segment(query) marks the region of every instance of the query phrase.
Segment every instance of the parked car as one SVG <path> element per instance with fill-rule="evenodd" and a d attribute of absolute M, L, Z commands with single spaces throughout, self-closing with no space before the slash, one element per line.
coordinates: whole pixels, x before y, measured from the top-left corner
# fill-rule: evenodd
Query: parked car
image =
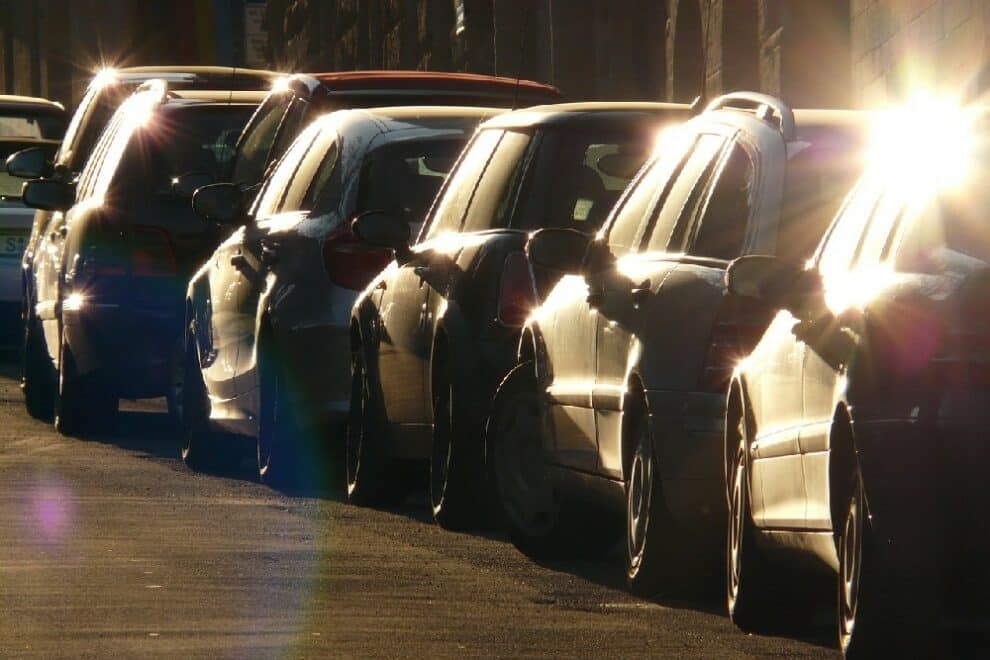
<path fill-rule="evenodd" d="M 534 264 L 566 273 L 523 327 L 516 366 L 500 386 L 487 433 L 489 463 L 510 536 L 527 553 L 540 555 L 610 546 L 625 530 L 627 583 L 634 592 L 681 589 L 717 566 L 724 537 L 725 506 L 721 458 L 725 393 L 732 368 L 766 326 L 770 313 L 727 297 L 723 279 L 728 261 L 744 253 L 772 253 L 798 258 L 809 256 L 850 182 L 858 174 L 867 125 L 859 114 L 848 111 L 793 111 L 777 98 L 743 92 L 720 97 L 684 126 L 664 136 L 657 154 L 629 187 L 597 237 L 579 237 L 565 229 L 544 229 L 533 234 L 526 248 Z"/>
<path fill-rule="evenodd" d="M 41 240 L 32 275 L 36 300 L 25 332 L 24 387 L 29 412 L 39 412 L 53 399 L 56 429 L 68 435 L 113 423 L 119 398 L 157 397 L 167 393 L 169 359 L 182 337 L 184 289 L 190 275 L 221 240 L 220 227 L 203 221 L 192 210 L 188 193 L 175 183 L 188 175 L 200 183 L 213 180 L 224 168 L 243 125 L 264 95 L 260 92 L 186 92 L 186 99 L 174 95 L 161 81 L 152 81 L 121 105 L 109 123 L 76 183 L 57 178 L 31 180 L 23 187 L 25 204 L 54 212 Z"/>
<path fill-rule="evenodd" d="M 256 440 L 259 476 L 265 482 L 285 483 L 299 477 L 298 471 L 317 466 L 322 447 L 300 439 L 300 429 L 343 425 L 350 401 L 349 327 L 351 306 L 360 292 L 390 259 L 387 251 L 363 249 L 350 231 L 350 220 L 371 210 L 387 210 L 402 220 L 405 236 L 419 227 L 442 181 L 478 123 L 500 111 L 486 108 L 440 107 L 402 107 L 338 111 L 321 117 L 298 136 L 264 184 L 246 222 L 229 236 L 192 278 L 187 291 L 185 373 L 177 382 L 186 399 L 183 458 L 191 466 L 215 465 L 239 455 L 213 431 L 225 431 Z M 198 190 L 193 201 L 206 217 L 241 225 L 241 190 L 236 184 L 219 184 Z"/>
<path fill-rule="evenodd" d="M 350 499 L 362 502 L 392 502 L 404 496 L 409 480 L 401 478 L 410 460 L 429 463 L 432 514 L 443 527 L 462 527 L 481 521 L 487 516 L 482 434 L 493 393 L 514 362 L 520 327 L 540 294 L 547 290 L 558 273 L 533 270 L 523 250 L 529 233 L 542 227 L 560 227 L 575 232 L 595 233 L 618 196 L 650 152 L 660 127 L 687 117 L 687 105 L 640 103 L 579 103 L 536 107 L 500 116 L 483 124 L 437 199 L 416 245 L 405 249 L 400 220 L 374 213 L 356 219 L 353 231 L 368 245 L 395 248 L 396 258 L 359 297 L 352 314 L 352 418 L 346 442 L 347 489 Z"/>
<path fill-rule="evenodd" d="M 919 657 L 931 651 L 941 622 L 955 621 L 957 625 L 986 620 L 989 577 L 983 567 L 990 542 L 985 466 L 987 450 L 988 285 L 990 281 L 990 231 L 985 220 L 990 185 L 989 116 L 938 112 L 929 121 L 909 121 L 895 149 L 857 183 L 810 262 L 798 262 L 784 255 L 743 257 L 729 265 L 727 280 L 730 291 L 779 311 L 751 354 L 740 364 L 732 380 L 727 403 L 724 460 L 729 507 L 728 606 L 733 622 L 747 630 L 766 628 L 782 617 L 831 599 L 807 587 L 816 583 L 794 572 L 799 565 L 834 575 L 840 648 L 847 657 L 879 657 L 885 654 Z M 951 136 L 969 124 L 973 132 L 958 141 Z M 945 153 L 952 143 L 974 153 Z M 909 109 L 906 117 L 928 117 Z M 947 171 L 963 175 L 948 181 Z"/>
<path fill-rule="evenodd" d="M 22 179 L 14 177 L 3 170 L 0 174 L 0 346 L 18 346 L 21 338 L 21 322 L 22 294 L 20 260 L 29 238 L 34 211 L 23 204 L 21 198 Z M 50 159 L 60 144 L 57 139 L 33 139 L 0 137 L 0 159 L 5 160 L 12 154 L 27 148 L 36 148 Z"/>
<path fill-rule="evenodd" d="M 11 161 L 11 172 L 16 176 L 27 179 L 45 177 L 67 182 L 75 181 L 92 153 L 95 143 L 104 130 L 111 116 L 121 103 L 141 85 L 152 79 L 164 80 L 172 93 L 182 90 L 218 90 L 253 91 L 266 90 L 282 75 L 272 72 L 238 68 L 197 66 L 148 66 L 101 70 L 95 75 L 71 118 L 60 147 L 53 157 L 49 150 L 26 149 Z M 38 321 L 33 314 L 37 298 L 33 285 L 36 253 L 39 243 L 50 230 L 53 215 L 50 211 L 36 210 L 20 263 L 21 271 L 20 277 L 22 314 L 25 329 Z M 30 392 L 31 384 L 22 371 L 21 385 L 29 413 L 37 417 L 46 418 L 52 413 L 47 384 L 36 396 Z M 63 138 L 60 130 L 54 138 Z"/>
<path fill-rule="evenodd" d="M 21 182 L 11 178 L 5 171 L 0 173 L 0 345 L 11 345 L 19 340 L 21 300 L 19 262 L 30 234 L 33 211 L 26 209 L 20 201 Z M 63 105 L 46 99 L 20 96 L 0 95 L 0 155 L 4 160 L 19 149 L 36 148 L 50 159 L 65 129 L 66 115 Z"/>
<path fill-rule="evenodd" d="M 562 94 L 555 87 L 536 82 L 475 74 L 400 70 L 396 71 L 354 71 L 295 75 L 281 79 L 274 85 L 271 93 L 252 118 L 238 142 L 237 153 L 231 165 L 230 179 L 251 194 L 257 190 L 270 166 L 278 160 L 302 129 L 314 118 L 334 110 L 407 105 L 420 106 L 430 105 L 514 107 L 559 101 Z"/>

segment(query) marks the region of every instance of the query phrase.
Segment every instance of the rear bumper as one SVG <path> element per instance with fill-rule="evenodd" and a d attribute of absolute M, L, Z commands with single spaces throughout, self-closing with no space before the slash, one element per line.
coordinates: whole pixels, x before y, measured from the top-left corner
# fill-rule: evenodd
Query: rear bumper
<path fill-rule="evenodd" d="M 725 394 L 658 390 L 648 390 L 647 397 L 653 436 L 658 444 L 659 467 L 666 504 L 672 515 L 685 527 L 695 529 L 716 541 L 724 531 L 727 512 L 723 472 L 724 418 Z"/>
<path fill-rule="evenodd" d="M 173 349 L 181 334 L 183 319 L 179 309 L 153 308 L 138 309 L 97 301 L 86 301 L 79 310 L 63 309 L 62 314 L 65 337 L 80 374 L 84 375 L 97 371 L 107 376 L 122 397 L 144 398 L 164 395 L 167 389 L 169 360 Z"/>

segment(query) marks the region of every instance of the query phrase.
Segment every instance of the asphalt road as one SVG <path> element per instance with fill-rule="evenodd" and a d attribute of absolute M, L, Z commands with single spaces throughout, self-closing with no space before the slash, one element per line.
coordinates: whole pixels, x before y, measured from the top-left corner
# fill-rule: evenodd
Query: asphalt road
<path fill-rule="evenodd" d="M 736 631 L 724 615 L 718 593 L 689 602 L 643 601 L 624 593 L 619 559 L 536 564 L 521 555 L 499 534 L 449 534 L 432 525 L 423 494 L 414 494 L 402 508 L 384 511 L 352 507 L 332 495 L 289 496 L 255 483 L 246 463 L 238 473 L 217 476 L 192 473 L 179 461 L 176 441 L 156 405 L 127 406 L 118 435 L 86 440 L 62 438 L 24 413 L 12 361 L 0 365 L 0 655 L 7 657 L 423 657 L 427 656 L 584 657 L 835 657 L 829 629 L 808 640 L 748 636 Z"/>

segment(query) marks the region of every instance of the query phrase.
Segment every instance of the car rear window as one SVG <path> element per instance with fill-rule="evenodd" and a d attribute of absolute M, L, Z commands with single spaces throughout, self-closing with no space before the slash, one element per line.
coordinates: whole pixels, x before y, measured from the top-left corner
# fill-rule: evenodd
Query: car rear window
<path fill-rule="evenodd" d="M 43 113 L 27 111 L 19 111 L 1 110 L 0 115 L 0 137 L 14 137 L 52 139 L 60 139 L 64 133 L 66 123 L 63 115 L 52 113 Z"/>

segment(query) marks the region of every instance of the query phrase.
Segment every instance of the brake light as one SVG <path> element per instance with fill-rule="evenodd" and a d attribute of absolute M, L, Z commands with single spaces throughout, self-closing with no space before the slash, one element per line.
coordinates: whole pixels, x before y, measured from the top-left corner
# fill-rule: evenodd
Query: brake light
<path fill-rule="evenodd" d="M 322 247 L 325 269 L 331 281 L 342 287 L 358 291 L 364 289 L 376 275 L 384 269 L 391 260 L 391 253 L 387 250 L 370 250 L 355 237 L 348 226 L 341 231 L 326 238 Z"/>
<path fill-rule="evenodd" d="M 177 273 L 175 253 L 168 235 L 165 231 L 157 228 L 140 226 L 136 226 L 131 229 L 131 274 L 136 277 L 174 277 Z"/>
<path fill-rule="evenodd" d="M 712 327 L 699 381 L 699 390 L 707 392 L 723 392 L 727 387 L 735 366 L 753 350 L 768 326 L 772 313 L 767 307 L 752 299 L 735 296 L 729 296 L 724 299 Z"/>
<path fill-rule="evenodd" d="M 513 252 L 508 255 L 504 262 L 500 285 L 498 303 L 498 321 L 504 325 L 512 327 L 518 327 L 522 326 L 536 304 L 537 298 L 533 276 L 528 259 L 523 252 Z"/>

